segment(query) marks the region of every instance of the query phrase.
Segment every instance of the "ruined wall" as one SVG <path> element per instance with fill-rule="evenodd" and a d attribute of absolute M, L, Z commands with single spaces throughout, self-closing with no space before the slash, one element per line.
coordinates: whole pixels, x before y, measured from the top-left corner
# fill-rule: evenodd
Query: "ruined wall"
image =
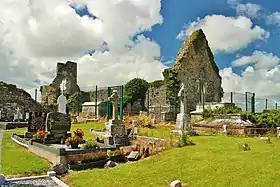
<path fill-rule="evenodd" d="M 56 103 L 56 102 L 57 97 L 61 94 L 60 86 L 63 80 L 66 80 L 66 88 L 64 92 L 64 93 L 67 97 L 75 93 L 76 92 L 80 91 L 80 89 L 77 83 L 77 63 L 69 61 L 68 60 L 65 64 L 61 63 L 57 63 L 57 70 L 55 79 L 54 79 L 50 85 L 45 86 L 41 86 L 40 90 L 41 92 L 41 103 L 45 105 L 51 105 Z"/>
<path fill-rule="evenodd" d="M 209 47 L 205 36 L 202 30 L 197 30 L 191 35 L 187 41 L 185 41 L 178 54 L 175 63 L 173 67 L 166 69 L 163 73 L 165 78 L 165 82 L 167 82 L 167 97 L 177 95 L 181 81 L 185 84 L 187 95 L 187 111 L 188 113 L 196 109 L 196 105 L 200 99 L 199 86 L 199 82 L 200 74 L 203 73 L 205 77 L 206 95 L 205 102 L 220 102 L 222 97 L 223 93 L 221 85 L 221 78 L 219 74 L 219 70 L 216 64 L 215 64 L 213 55 Z"/>
<path fill-rule="evenodd" d="M 4 82 L 0 82 L 0 105 L 1 117 L 0 121 L 12 121 L 14 118 L 14 114 L 16 114 L 17 107 L 18 109 L 19 107 L 20 111 L 24 118 L 24 113 L 27 112 L 31 112 L 35 110 L 39 110 L 41 108 L 39 103 L 37 103 L 32 99 L 31 95 L 24 90 L 18 88 L 14 85 L 5 83 Z"/>

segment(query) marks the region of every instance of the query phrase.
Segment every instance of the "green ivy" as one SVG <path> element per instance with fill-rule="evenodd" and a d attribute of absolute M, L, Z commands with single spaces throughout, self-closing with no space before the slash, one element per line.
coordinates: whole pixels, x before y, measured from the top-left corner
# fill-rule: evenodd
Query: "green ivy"
<path fill-rule="evenodd" d="M 180 82 L 177 78 L 177 74 L 178 74 L 175 68 L 168 68 L 163 71 L 164 81 L 164 82 L 166 86 L 166 99 L 169 100 L 172 98 L 177 98 L 177 94 L 180 88 Z"/>

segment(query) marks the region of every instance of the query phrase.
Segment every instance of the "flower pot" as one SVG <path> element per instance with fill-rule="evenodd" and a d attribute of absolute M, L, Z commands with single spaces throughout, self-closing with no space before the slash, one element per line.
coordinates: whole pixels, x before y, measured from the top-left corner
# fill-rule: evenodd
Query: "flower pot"
<path fill-rule="evenodd" d="M 72 143 L 71 146 L 72 149 L 77 149 L 79 144 L 80 143 Z"/>

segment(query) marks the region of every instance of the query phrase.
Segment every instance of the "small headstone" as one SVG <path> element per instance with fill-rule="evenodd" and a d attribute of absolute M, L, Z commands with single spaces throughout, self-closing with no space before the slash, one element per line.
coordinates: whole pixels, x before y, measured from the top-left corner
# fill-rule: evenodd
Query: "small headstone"
<path fill-rule="evenodd" d="M 131 161 L 135 161 L 139 159 L 140 157 L 140 155 L 138 151 L 134 151 L 130 152 L 130 153 L 127 158 L 127 159 Z"/>
<path fill-rule="evenodd" d="M 104 165 L 104 168 L 112 168 L 118 165 L 114 162 L 110 160 Z"/>
<path fill-rule="evenodd" d="M 228 135 L 227 126 L 228 125 L 223 125 L 223 130 L 224 136 L 227 136 Z"/>
<path fill-rule="evenodd" d="M 247 143 L 243 143 L 245 144 L 242 144 L 241 148 L 245 151 L 247 151 L 251 150 L 248 144 Z"/>
<path fill-rule="evenodd" d="M 277 127 L 277 138 L 279 138 L 280 136 L 280 127 Z"/>
<path fill-rule="evenodd" d="M 180 180 L 176 180 L 170 183 L 170 187 L 182 187 L 182 184 Z"/>
<path fill-rule="evenodd" d="M 152 126 L 155 126 L 156 124 L 156 119 L 152 119 Z"/>
<path fill-rule="evenodd" d="M 133 127 L 137 127 L 138 125 L 137 120 L 132 120 L 132 125 Z"/>

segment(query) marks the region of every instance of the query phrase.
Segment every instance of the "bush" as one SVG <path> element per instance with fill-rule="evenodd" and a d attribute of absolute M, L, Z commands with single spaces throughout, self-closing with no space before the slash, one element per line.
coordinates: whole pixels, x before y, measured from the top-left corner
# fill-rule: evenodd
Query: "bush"
<path fill-rule="evenodd" d="M 140 126 L 149 128 L 153 127 L 152 124 L 152 118 L 148 116 L 137 116 L 137 121 Z"/>
<path fill-rule="evenodd" d="M 99 147 L 95 141 L 91 140 L 88 141 L 84 144 L 83 144 L 82 148 L 85 149 L 98 149 Z"/>
<path fill-rule="evenodd" d="M 182 131 L 182 133 L 179 138 L 179 147 L 182 147 L 190 145 L 195 145 L 195 144 L 191 138 L 190 135 L 189 135 L 184 131 Z"/>
<path fill-rule="evenodd" d="M 107 156 L 109 159 L 113 157 L 120 156 L 124 156 L 124 154 L 123 147 L 120 147 L 120 149 L 112 151 L 111 150 L 107 150 Z"/>

